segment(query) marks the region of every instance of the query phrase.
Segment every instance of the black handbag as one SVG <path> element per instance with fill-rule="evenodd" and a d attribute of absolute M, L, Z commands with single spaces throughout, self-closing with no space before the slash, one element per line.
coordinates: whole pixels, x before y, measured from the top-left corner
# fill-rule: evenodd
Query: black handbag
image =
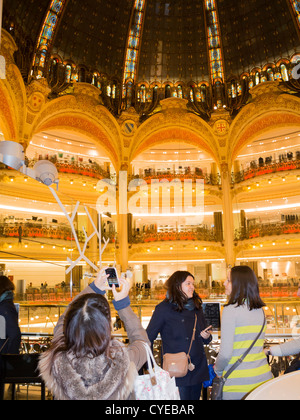
<path fill-rule="evenodd" d="M 251 345 L 245 352 L 237 361 L 226 373 L 224 376 L 220 377 L 216 377 L 214 378 L 212 383 L 211 400 L 223 400 L 223 390 L 225 383 L 227 379 L 230 375 L 242 362 L 247 355 L 251 350 L 261 334 L 264 328 L 266 322 L 266 318 L 264 318 L 264 322 L 260 331 Z"/>

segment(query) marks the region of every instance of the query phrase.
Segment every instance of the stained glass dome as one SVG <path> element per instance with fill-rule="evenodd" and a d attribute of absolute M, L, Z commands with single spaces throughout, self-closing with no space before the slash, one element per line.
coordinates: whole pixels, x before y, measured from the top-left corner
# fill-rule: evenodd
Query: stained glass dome
<path fill-rule="evenodd" d="M 83 68 L 87 74 L 105 75 L 110 78 L 114 77 L 120 81 L 132 79 L 133 83 L 173 82 L 211 82 L 217 79 L 225 80 L 233 76 L 240 76 L 257 68 L 262 69 L 268 65 L 276 65 L 281 58 L 288 61 L 300 50 L 299 31 L 299 2 L 292 0 L 255 0 L 251 1 L 221 0 L 120 0 L 87 0 L 83 2 L 79 0 L 29 0 L 25 2 L 21 0 L 4 1 L 4 27 L 10 32 L 17 42 L 18 48 L 19 64 L 25 77 L 30 77 L 32 71 L 44 76 L 50 65 L 50 60 L 54 58 L 77 71 L 72 71 L 72 77 L 83 78 Z M 31 61 L 25 58 L 30 53 Z"/>

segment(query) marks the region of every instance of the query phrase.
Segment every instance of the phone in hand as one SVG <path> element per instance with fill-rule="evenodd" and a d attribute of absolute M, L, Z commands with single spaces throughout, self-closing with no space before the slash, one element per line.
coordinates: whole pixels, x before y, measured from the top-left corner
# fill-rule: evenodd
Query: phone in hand
<path fill-rule="evenodd" d="M 117 271 L 114 267 L 109 267 L 105 269 L 105 272 L 108 276 L 107 281 L 110 288 L 112 288 L 112 287 L 114 284 L 116 288 L 120 287 L 120 284 Z"/>

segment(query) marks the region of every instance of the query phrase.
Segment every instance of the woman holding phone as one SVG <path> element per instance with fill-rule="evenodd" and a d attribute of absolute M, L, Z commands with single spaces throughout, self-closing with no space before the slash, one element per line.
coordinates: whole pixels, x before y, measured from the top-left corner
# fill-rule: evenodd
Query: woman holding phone
<path fill-rule="evenodd" d="M 160 332 L 162 340 L 162 353 L 178 353 L 183 352 L 188 353 L 190 345 L 191 371 L 190 369 L 185 377 L 176 378 L 176 384 L 179 389 L 181 400 L 199 400 L 200 398 L 203 382 L 209 379 L 209 374 L 206 356 L 204 349 L 204 344 L 208 344 L 211 340 L 211 326 L 207 327 L 202 308 L 202 302 L 200 296 L 195 292 L 194 281 L 194 276 L 190 273 L 186 271 L 175 271 L 166 282 L 167 290 L 166 300 L 157 305 L 147 328 L 148 337 L 152 344 Z M 195 340 L 191 343 L 196 320 Z"/>
<path fill-rule="evenodd" d="M 131 309 L 128 294 L 130 288 L 128 282 L 121 277 L 119 281 L 121 289 L 117 291 L 114 283 L 111 288 L 107 285 L 108 275 L 103 268 L 98 274 L 96 280 L 75 298 L 59 320 L 54 332 L 54 337 L 50 349 L 41 355 L 39 365 L 40 375 L 57 400 L 126 400 L 135 398 L 133 390 L 135 378 L 139 369 L 143 366 L 147 359 L 146 349 L 143 342 L 149 343 L 147 335 L 138 318 Z M 126 346 L 111 336 L 111 318 L 110 307 L 104 295 L 107 289 L 112 290 L 114 297 L 113 304 L 125 326 L 130 344 Z"/>

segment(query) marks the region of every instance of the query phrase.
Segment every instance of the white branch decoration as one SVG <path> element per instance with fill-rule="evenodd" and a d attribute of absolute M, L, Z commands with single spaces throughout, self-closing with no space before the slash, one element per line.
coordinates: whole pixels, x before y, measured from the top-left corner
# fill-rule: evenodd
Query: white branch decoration
<path fill-rule="evenodd" d="M 109 237 L 106 241 L 103 237 L 104 245 L 102 249 L 101 236 L 101 227 L 100 223 L 99 224 L 99 233 L 86 206 L 84 206 L 85 211 L 89 219 L 94 230 L 89 237 L 83 227 L 85 238 L 85 242 L 82 250 L 81 248 L 75 228 L 73 223 L 79 206 L 80 202 L 77 202 L 73 211 L 71 217 L 69 215 L 64 206 L 61 202 L 56 192 L 53 188 L 49 187 L 49 188 L 58 204 L 65 215 L 70 225 L 75 242 L 79 253 L 79 257 L 74 261 L 67 256 L 67 260 L 70 264 L 66 271 L 66 274 L 70 273 L 73 268 L 82 260 L 86 261 L 86 263 L 96 271 L 99 269 L 85 254 L 87 246 L 90 241 L 96 234 L 99 240 L 99 254 L 100 268 L 102 265 L 102 255 L 109 241 Z M 99 216 L 99 222 L 100 222 L 100 215 Z"/>

